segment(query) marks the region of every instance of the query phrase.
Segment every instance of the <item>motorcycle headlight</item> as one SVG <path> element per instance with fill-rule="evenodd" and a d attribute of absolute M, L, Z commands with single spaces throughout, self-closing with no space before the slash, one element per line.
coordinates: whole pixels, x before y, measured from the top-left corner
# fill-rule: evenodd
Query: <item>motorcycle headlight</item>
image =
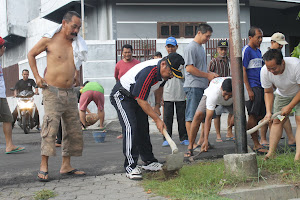
<path fill-rule="evenodd" d="M 19 101 L 18 104 L 19 108 L 22 109 L 28 109 L 33 107 L 34 106 L 34 102 L 29 101 L 25 102 L 23 101 Z"/>

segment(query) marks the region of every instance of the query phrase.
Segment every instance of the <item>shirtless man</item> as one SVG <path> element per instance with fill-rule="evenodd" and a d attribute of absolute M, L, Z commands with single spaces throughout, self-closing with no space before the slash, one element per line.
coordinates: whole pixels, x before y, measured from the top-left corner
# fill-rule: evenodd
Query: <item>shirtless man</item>
<path fill-rule="evenodd" d="M 30 66 L 36 80 L 37 85 L 43 89 L 43 98 L 45 114 L 43 120 L 42 130 L 41 135 L 42 139 L 41 144 L 41 161 L 40 170 L 37 177 L 39 181 L 48 181 L 48 162 L 49 156 L 56 156 L 55 145 L 55 138 L 57 134 L 60 119 L 62 118 L 63 133 L 62 152 L 62 164 L 59 172 L 64 175 L 84 175 L 84 172 L 73 168 L 70 163 L 70 156 L 81 156 L 83 148 L 83 139 L 77 103 L 77 95 L 73 89 L 74 83 L 78 83 L 78 71 L 81 65 L 81 61 L 76 60 L 76 55 L 73 57 L 73 51 L 72 42 L 78 41 L 86 45 L 84 41 L 78 34 L 81 27 L 81 19 L 78 13 L 70 11 L 64 15 L 61 26 L 51 33 L 45 34 L 41 40 L 32 48 L 28 54 L 28 58 Z M 35 57 L 45 50 L 47 53 L 47 72 L 44 79 L 40 76 L 38 71 Z"/>

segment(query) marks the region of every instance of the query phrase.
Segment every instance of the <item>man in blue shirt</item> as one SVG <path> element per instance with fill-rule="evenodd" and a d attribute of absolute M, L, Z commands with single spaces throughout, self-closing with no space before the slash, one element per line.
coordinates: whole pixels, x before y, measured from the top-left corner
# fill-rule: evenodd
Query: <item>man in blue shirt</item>
<path fill-rule="evenodd" d="M 262 57 L 261 52 L 259 48 L 262 41 L 263 33 L 261 29 L 256 27 L 251 27 L 248 34 L 249 38 L 249 43 L 243 48 L 242 55 L 244 81 L 250 100 L 246 101 L 246 105 L 249 117 L 248 116 L 247 129 L 250 129 L 257 125 L 260 120 L 264 117 L 266 112 L 264 98 L 264 90 L 261 86 L 260 75 L 260 71 L 264 64 Z M 252 139 L 254 143 L 253 150 L 259 153 L 266 153 L 268 149 L 264 149 L 262 145 L 259 143 L 258 136 L 258 132 L 252 133 Z M 267 129 L 267 125 L 261 128 L 261 134 L 266 134 Z"/>

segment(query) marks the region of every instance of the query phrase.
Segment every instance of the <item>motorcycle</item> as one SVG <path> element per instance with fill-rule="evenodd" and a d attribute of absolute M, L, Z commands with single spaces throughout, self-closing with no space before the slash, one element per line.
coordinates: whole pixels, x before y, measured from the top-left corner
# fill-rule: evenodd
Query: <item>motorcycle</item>
<path fill-rule="evenodd" d="M 33 128 L 37 125 L 35 119 L 36 106 L 34 102 L 34 97 L 33 99 L 34 94 L 32 91 L 24 90 L 17 94 L 17 113 L 18 111 L 17 121 L 18 125 L 22 128 L 25 134 L 28 134 L 32 128 Z"/>

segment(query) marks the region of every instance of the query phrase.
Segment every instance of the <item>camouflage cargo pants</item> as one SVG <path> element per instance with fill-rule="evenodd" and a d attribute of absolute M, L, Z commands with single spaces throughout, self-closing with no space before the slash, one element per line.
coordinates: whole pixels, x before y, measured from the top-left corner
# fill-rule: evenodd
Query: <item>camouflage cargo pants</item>
<path fill-rule="evenodd" d="M 79 116 L 77 95 L 73 89 L 62 89 L 51 86 L 46 87 L 48 88 L 43 89 L 43 99 L 45 115 L 44 115 L 42 128 L 41 135 L 42 139 L 41 146 L 41 155 L 50 156 L 56 156 L 55 141 L 58 131 L 60 119 L 62 119 L 62 126 L 63 130 L 62 139 L 62 156 L 81 156 L 83 148 L 83 138 L 80 120 Z"/>

